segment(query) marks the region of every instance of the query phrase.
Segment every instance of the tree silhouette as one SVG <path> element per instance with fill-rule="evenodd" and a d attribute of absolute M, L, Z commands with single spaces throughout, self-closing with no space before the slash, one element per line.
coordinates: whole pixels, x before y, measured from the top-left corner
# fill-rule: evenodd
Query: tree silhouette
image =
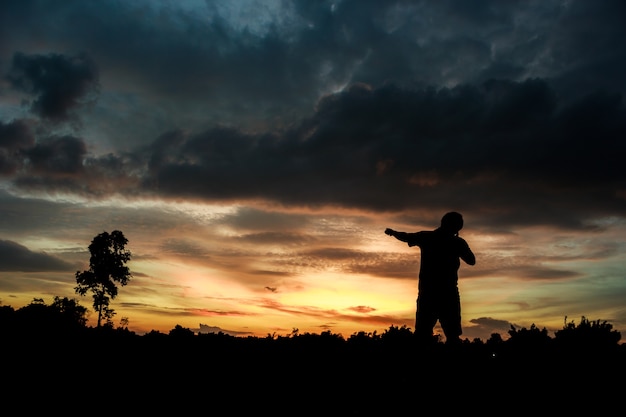
<path fill-rule="evenodd" d="M 131 252 L 125 248 L 128 241 L 121 231 L 115 230 L 110 233 L 104 232 L 94 237 L 88 248 L 91 254 L 89 270 L 76 272 L 77 285 L 74 290 L 79 294 L 84 296 L 87 292 L 93 292 L 93 307 L 98 313 L 97 328 L 101 327 L 101 322 L 103 318 L 109 323 L 115 311 L 109 308 L 110 299 L 115 299 L 118 293 L 117 283 L 122 286 L 126 285 L 132 276 L 126 264 L 131 258 Z"/>
<path fill-rule="evenodd" d="M 55 296 L 53 302 L 49 307 L 57 314 L 61 317 L 70 325 L 78 327 L 85 327 L 87 320 L 86 316 L 87 312 L 87 308 L 81 306 L 77 300 L 67 298 L 67 297 L 62 298 L 58 296 Z"/>
<path fill-rule="evenodd" d="M 174 328 L 169 331 L 169 336 L 180 338 L 189 338 L 194 336 L 194 332 L 190 329 L 177 324 Z"/>

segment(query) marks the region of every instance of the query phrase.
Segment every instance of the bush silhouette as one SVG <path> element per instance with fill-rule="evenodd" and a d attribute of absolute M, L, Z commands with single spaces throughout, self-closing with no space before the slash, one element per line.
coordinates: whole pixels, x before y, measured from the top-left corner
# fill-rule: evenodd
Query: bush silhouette
<path fill-rule="evenodd" d="M 563 329 L 555 332 L 555 343 L 560 347 L 569 349 L 586 350 L 598 350 L 615 348 L 622 337 L 619 331 L 613 330 L 613 326 L 606 321 L 597 320 L 593 321 L 583 316 L 577 326 L 573 321 L 569 322 L 564 325 Z"/>
<path fill-rule="evenodd" d="M 487 341 L 465 339 L 460 346 L 448 346 L 439 341 L 425 350 L 421 349 L 411 329 L 392 325 L 383 332 L 357 332 L 346 338 L 334 332 L 300 333 L 296 328 L 288 335 L 234 336 L 222 332 L 197 334 L 178 324 L 167 333 L 154 330 L 140 336 L 124 327 L 88 327 L 81 305 L 70 300 L 57 298 L 48 306 L 40 298 L 17 310 L 9 306 L 0 306 L 0 327 L 4 355 L 16 366 L 7 366 L 3 375 L 15 393 L 7 392 L 7 399 L 19 396 L 25 387 L 38 398 L 48 394 L 56 406 L 87 408 L 93 405 L 93 396 L 81 396 L 68 389 L 80 382 L 76 377 L 92 370 L 100 387 L 117 387 L 121 380 L 132 395 L 126 396 L 125 410 L 162 413 L 168 399 L 180 406 L 182 399 L 234 400 L 237 413 L 259 412 L 259 404 L 271 404 L 276 397 L 281 406 L 268 408 L 272 415 L 393 415 L 416 403 L 441 403 L 449 412 L 457 406 L 491 406 L 500 399 L 516 398 L 515 407 L 526 405 L 536 411 L 535 398 L 546 398 L 566 386 L 590 394 L 559 402 L 553 413 L 562 415 L 570 405 L 575 412 L 589 406 L 602 415 L 602 407 L 612 403 L 611 398 L 619 398 L 624 387 L 612 381 L 626 371 L 626 344 L 618 345 L 621 336 L 606 321 L 582 319 L 579 324 L 568 323 L 550 339 L 547 330 L 533 324 L 529 329 L 511 327 L 508 340 L 494 332 Z M 110 397 L 110 407 L 118 403 Z"/>

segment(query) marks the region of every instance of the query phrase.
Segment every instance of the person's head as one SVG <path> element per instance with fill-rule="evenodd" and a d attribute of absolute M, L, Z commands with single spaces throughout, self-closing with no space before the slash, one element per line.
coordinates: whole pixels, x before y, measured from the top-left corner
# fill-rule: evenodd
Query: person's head
<path fill-rule="evenodd" d="M 442 217 L 441 222 L 441 229 L 452 234 L 457 234 L 463 227 L 463 218 L 461 214 L 457 212 L 448 212 Z"/>

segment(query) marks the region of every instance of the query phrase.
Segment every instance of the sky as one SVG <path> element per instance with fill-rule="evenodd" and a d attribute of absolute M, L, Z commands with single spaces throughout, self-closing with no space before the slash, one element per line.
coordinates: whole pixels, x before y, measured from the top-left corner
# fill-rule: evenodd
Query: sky
<path fill-rule="evenodd" d="M 463 338 L 487 340 L 495 332 L 507 339 L 509 329 L 535 326 L 553 333 L 582 319 L 606 321 L 626 337 L 626 170 L 623 165 L 626 154 L 626 4 L 622 1 L 568 1 L 250 0 L 112 1 L 5 0 L 0 3 L 0 304 L 18 309 L 39 298 L 50 304 L 55 296 L 76 299 L 90 310 L 88 326 L 97 324 L 91 297 L 75 294 L 76 272 L 89 269 L 89 245 L 96 234 L 120 230 L 129 241 L 131 279 L 111 302 L 116 327 L 126 318 L 129 330 L 142 334 L 154 330 L 166 333 L 177 325 L 204 333 L 220 331 L 240 337 L 330 332 L 348 337 L 358 332 L 381 333 L 393 326 L 414 328 L 420 251 L 384 234 L 386 227 L 409 232 L 435 229 L 446 211 L 460 211 L 466 223 L 461 233 L 477 256 L 476 265 L 459 267 Z"/>

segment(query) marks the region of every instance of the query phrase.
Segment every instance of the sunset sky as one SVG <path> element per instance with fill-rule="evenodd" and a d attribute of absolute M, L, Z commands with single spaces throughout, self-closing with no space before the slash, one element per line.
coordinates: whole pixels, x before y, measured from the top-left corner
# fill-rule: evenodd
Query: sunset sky
<path fill-rule="evenodd" d="M 476 254 L 477 264 L 459 269 L 464 338 L 487 340 L 493 332 L 508 338 L 510 328 L 537 326 L 553 332 L 584 317 L 609 322 L 626 337 L 626 106 L 626 3 L 622 1 L 545 1 L 201 0 L 161 1 L 5 0 L 0 3 L 0 304 L 20 308 L 39 298 L 50 304 L 55 296 L 73 298 L 90 309 L 89 326 L 97 323 L 91 297 L 75 294 L 75 272 L 89 269 L 89 243 L 98 234 L 120 229 L 129 241 L 131 280 L 111 303 L 116 327 L 125 317 L 132 332 L 168 331 L 178 325 L 197 331 L 259 336 L 328 331 L 348 336 L 360 331 L 381 333 L 393 325 L 413 328 L 420 251 L 384 234 L 387 227 L 402 231 L 434 230 L 445 211 L 460 211 L 466 220 L 462 234 Z"/>

